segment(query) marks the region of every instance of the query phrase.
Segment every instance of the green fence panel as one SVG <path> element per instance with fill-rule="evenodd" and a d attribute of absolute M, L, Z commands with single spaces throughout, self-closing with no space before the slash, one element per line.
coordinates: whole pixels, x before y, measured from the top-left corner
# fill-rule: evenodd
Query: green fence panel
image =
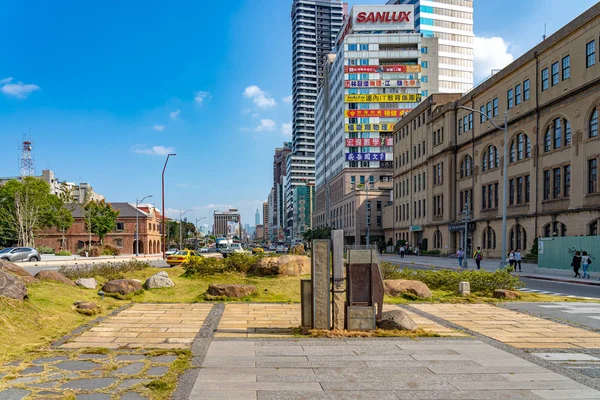
<path fill-rule="evenodd" d="M 572 270 L 571 263 L 575 251 L 586 251 L 593 261 L 590 267 L 590 271 L 600 271 L 600 236 L 575 236 L 571 237 L 560 237 L 542 238 L 538 239 L 538 267 L 543 268 L 565 270 Z"/>

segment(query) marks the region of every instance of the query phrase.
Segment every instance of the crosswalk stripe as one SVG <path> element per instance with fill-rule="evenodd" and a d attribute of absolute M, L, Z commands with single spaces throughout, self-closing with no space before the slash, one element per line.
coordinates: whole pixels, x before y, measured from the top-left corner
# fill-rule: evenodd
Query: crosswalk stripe
<path fill-rule="evenodd" d="M 590 300 L 600 300 L 600 298 L 582 296 L 570 295 L 566 295 L 562 293 L 553 292 L 541 290 L 525 288 L 522 288 L 521 291 L 526 292 L 549 295 L 560 296 L 571 298 Z"/>

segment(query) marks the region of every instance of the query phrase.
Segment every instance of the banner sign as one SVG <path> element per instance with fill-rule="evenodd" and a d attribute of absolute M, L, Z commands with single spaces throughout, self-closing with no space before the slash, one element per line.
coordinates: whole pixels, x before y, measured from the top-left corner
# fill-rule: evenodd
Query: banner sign
<path fill-rule="evenodd" d="M 408 65 L 390 65 L 382 66 L 374 65 L 352 66 L 344 66 L 344 72 L 347 73 L 417 73 L 421 72 L 421 66 L 417 64 L 412 64 Z"/>
<path fill-rule="evenodd" d="M 345 124 L 345 132 L 393 132 L 394 127 L 394 123 L 375 123 L 371 124 Z"/>
<path fill-rule="evenodd" d="M 413 5 L 379 5 L 375 6 L 354 6 L 352 9 L 352 15 L 350 19 L 353 23 L 354 31 L 410 31 L 414 30 L 415 24 L 415 13 Z"/>
<path fill-rule="evenodd" d="M 393 146 L 393 138 L 346 138 L 345 141 L 345 147 L 366 147 Z"/>
<path fill-rule="evenodd" d="M 419 80 L 345 80 L 345 88 L 351 88 L 384 87 L 419 87 Z"/>
<path fill-rule="evenodd" d="M 346 161 L 385 161 L 385 153 L 346 153 Z"/>
<path fill-rule="evenodd" d="M 411 111 L 411 109 L 375 109 L 377 110 L 370 109 L 365 110 L 345 110 L 345 117 L 350 118 L 373 117 L 400 117 L 407 113 Z"/>
<path fill-rule="evenodd" d="M 379 103 L 390 102 L 394 103 L 407 102 L 418 102 L 422 99 L 420 94 L 345 94 L 345 103 Z"/>

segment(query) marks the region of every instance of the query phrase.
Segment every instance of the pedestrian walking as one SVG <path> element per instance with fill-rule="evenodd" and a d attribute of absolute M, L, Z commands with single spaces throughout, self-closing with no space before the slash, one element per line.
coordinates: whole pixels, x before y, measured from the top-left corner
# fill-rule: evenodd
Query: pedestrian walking
<path fill-rule="evenodd" d="M 418 245 L 415 249 L 415 256 L 419 256 L 420 248 Z"/>
<path fill-rule="evenodd" d="M 581 268 L 581 263 L 582 259 L 580 251 L 576 251 L 573 257 L 571 265 L 573 268 L 574 274 L 575 272 L 574 278 L 578 278 L 582 276 L 579 272 L 580 266 Z"/>
<path fill-rule="evenodd" d="M 517 249 L 515 253 L 515 258 L 516 264 L 518 267 L 518 271 L 521 272 L 522 272 L 522 256 L 520 250 L 521 249 Z"/>
<path fill-rule="evenodd" d="M 515 254 L 513 250 L 510 250 L 507 256 L 507 259 L 513 271 L 515 270 L 515 266 L 516 260 Z"/>
<path fill-rule="evenodd" d="M 478 271 L 481 267 L 481 260 L 483 259 L 483 255 L 480 247 L 477 247 L 476 251 L 474 252 L 473 257 L 475 260 L 477 267 Z"/>
<path fill-rule="evenodd" d="M 591 259 L 589 255 L 588 255 L 586 251 L 583 251 L 582 254 L 581 260 L 583 268 L 583 278 L 591 279 L 590 278 L 590 274 L 589 276 L 588 271 L 589 266 L 591 263 Z"/>
<path fill-rule="evenodd" d="M 403 244 L 400 248 L 400 257 L 403 258 L 404 258 L 406 250 L 405 246 Z"/>
<path fill-rule="evenodd" d="M 462 248 L 458 248 L 460 249 L 457 252 L 457 257 L 459 265 L 462 269 L 463 264 L 463 260 L 465 255 L 464 250 L 463 252 Z"/>

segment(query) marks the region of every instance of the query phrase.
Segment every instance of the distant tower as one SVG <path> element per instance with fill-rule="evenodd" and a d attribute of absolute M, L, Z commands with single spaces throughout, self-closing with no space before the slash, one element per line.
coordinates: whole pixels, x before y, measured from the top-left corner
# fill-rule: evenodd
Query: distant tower
<path fill-rule="evenodd" d="M 257 207 L 255 215 L 255 225 L 260 225 L 261 223 L 261 216 L 259 211 Z"/>
<path fill-rule="evenodd" d="M 20 175 L 22 178 L 27 176 L 31 176 L 35 175 L 35 169 L 33 156 L 32 152 L 33 148 L 33 143 L 31 139 L 24 138 L 21 144 L 20 148 L 21 152 L 20 165 Z"/>

